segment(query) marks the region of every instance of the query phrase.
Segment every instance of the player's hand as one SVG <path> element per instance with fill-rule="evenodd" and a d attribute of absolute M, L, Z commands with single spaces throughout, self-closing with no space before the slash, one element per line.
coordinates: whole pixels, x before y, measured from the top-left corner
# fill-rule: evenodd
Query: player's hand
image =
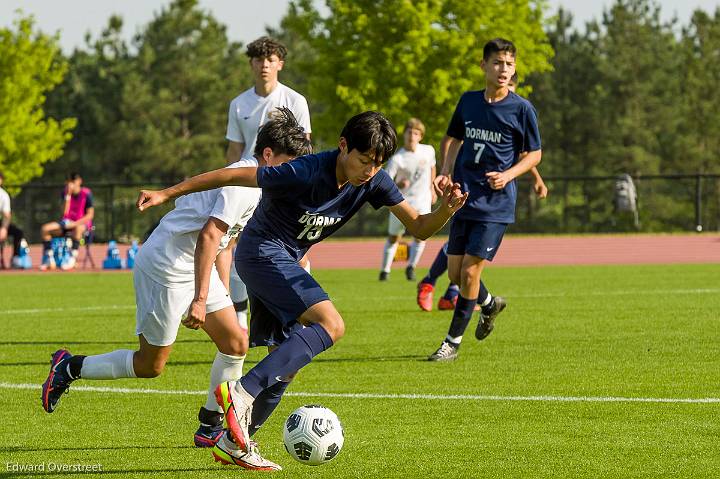
<path fill-rule="evenodd" d="M 189 308 L 187 316 L 182 320 L 182 324 L 187 328 L 197 330 L 204 325 L 206 313 L 206 303 L 204 300 L 194 299 Z"/>
<path fill-rule="evenodd" d="M 168 200 L 168 196 L 162 191 L 164 190 L 159 191 L 147 190 L 141 190 L 138 197 L 136 204 L 138 210 L 142 212 L 151 207 L 160 205 L 164 203 Z"/>
<path fill-rule="evenodd" d="M 448 213 L 448 216 L 452 216 L 456 212 L 464 205 L 468 197 L 468 192 L 462 194 L 460 184 L 455 183 L 453 184 L 448 184 L 443 191 L 442 202 L 441 207 L 445 209 Z"/>
<path fill-rule="evenodd" d="M 492 189 L 496 190 L 500 190 L 504 188 L 512 179 L 506 172 L 487 172 L 486 176 L 488 180 L 488 183 Z"/>
<path fill-rule="evenodd" d="M 433 187 L 436 194 L 439 197 L 443 195 L 446 187 L 452 184 L 452 180 L 449 176 L 441 175 L 437 175 L 433 181 Z"/>
<path fill-rule="evenodd" d="M 547 197 L 548 193 L 548 189 L 544 182 L 542 181 L 536 181 L 533 187 L 535 193 L 539 199 L 543 199 Z"/>

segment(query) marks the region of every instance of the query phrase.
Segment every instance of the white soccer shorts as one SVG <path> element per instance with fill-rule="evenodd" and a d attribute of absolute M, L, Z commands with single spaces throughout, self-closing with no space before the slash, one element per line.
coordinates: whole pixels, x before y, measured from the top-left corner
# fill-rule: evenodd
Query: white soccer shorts
<path fill-rule="evenodd" d="M 133 272 L 137 311 L 136 316 L 136 335 L 142 334 L 149 344 L 156 346 L 168 346 L 175 342 L 181 321 L 186 315 L 195 293 L 194 282 L 182 283 L 172 287 L 165 286 L 157 282 L 139 268 L 134 268 Z M 206 310 L 207 315 L 233 305 L 227 291 L 214 267 L 211 274 Z"/>

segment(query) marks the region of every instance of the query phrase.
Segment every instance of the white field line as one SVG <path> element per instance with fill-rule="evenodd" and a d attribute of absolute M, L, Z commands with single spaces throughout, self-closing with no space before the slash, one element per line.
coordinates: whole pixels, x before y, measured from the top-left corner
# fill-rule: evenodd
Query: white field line
<path fill-rule="evenodd" d="M 701 289 L 677 289 L 655 290 L 646 290 L 596 291 L 585 293 L 579 293 L 575 294 L 569 293 L 508 294 L 504 297 L 511 298 L 541 298 L 564 297 L 605 296 L 661 295 L 684 294 L 715 294 L 720 293 L 720 288 L 703 288 Z M 98 306 L 70 307 L 42 308 L 26 309 L 12 309 L 0 310 L 0 315 L 7 314 L 36 314 L 58 312 L 85 311 L 122 310 L 133 310 L 137 307 L 134 305 L 100 305 Z M 412 294 L 407 296 L 383 296 L 383 299 L 400 300 L 412 298 Z M 339 300 L 345 300 L 350 298 L 339 296 L 334 296 L 330 299 Z"/>
<path fill-rule="evenodd" d="M 286 392 L 285 396 L 309 398 L 325 397 L 330 398 L 365 399 L 427 400 L 499 401 L 501 402 L 512 401 L 541 402 L 619 402 L 642 403 L 680 403 L 703 404 L 715 404 L 720 403 L 720 398 L 654 398 L 632 397 L 594 396 L 553 396 L 549 395 L 535 396 L 472 395 L 403 394 L 346 393 L 298 392 Z M 174 390 L 165 390 L 142 388 L 119 388 L 84 386 L 72 386 L 73 391 L 95 392 L 125 394 L 197 395 L 206 395 L 208 391 Z M 41 386 L 36 384 L 0 382 L 0 389 L 29 390 L 40 390 Z"/>

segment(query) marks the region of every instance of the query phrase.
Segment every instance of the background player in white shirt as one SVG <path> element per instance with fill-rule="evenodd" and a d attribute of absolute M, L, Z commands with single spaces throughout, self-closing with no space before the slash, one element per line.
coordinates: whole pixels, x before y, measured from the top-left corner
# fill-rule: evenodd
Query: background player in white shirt
<path fill-rule="evenodd" d="M 278 75 L 283 68 L 287 50 L 283 44 L 269 37 L 263 36 L 247 45 L 246 51 L 254 79 L 254 86 L 246 90 L 230 102 L 226 138 L 229 142 L 226 154 L 227 165 L 251 156 L 254 149 L 258 130 L 270 117 L 277 107 L 287 107 L 310 138 L 311 129 L 310 118 L 307 100 L 300 94 L 279 82 Z M 247 308 L 248 296 L 245 286 L 237 274 L 234 267 L 230 267 L 230 295 L 233 301 L 239 323 L 243 329 L 247 330 Z M 220 263 L 231 265 L 232 248 L 228 248 L 220 259 Z M 307 266 L 306 258 L 300 264 Z"/>
<path fill-rule="evenodd" d="M 395 153 L 389 161 L 386 170 L 389 175 L 393 179 L 407 201 L 421 214 L 430 213 L 432 204 L 436 202 L 436 194 L 432 185 L 436 172 L 436 165 L 435 152 L 432 146 L 420 143 L 425 133 L 425 126 L 418 118 L 410 118 L 404 127 L 404 146 Z M 391 265 L 397 249 L 399 240 L 405 232 L 404 225 L 390 212 L 389 217 L 388 238 L 384 247 L 382 268 L 379 277 L 380 281 L 387 280 L 391 269 Z M 410 247 L 406 272 L 406 279 L 415 281 L 415 269 L 425 247 L 425 242 L 415 238 Z"/>
<path fill-rule="evenodd" d="M 248 347 L 248 338 L 237 322 L 232 303 L 214 265 L 216 256 L 247 224 L 260 199 L 261 189 L 232 186 L 186 195 L 177 200 L 175 208 L 165 215 L 138 253 L 133 272 L 137 308 L 136 319 L 136 333 L 139 338 L 139 351 L 119 350 L 104 354 L 89 356 L 72 355 L 62 348 L 54 353 L 48 378 L 43 386 L 42 403 L 46 412 L 53 412 L 61 396 L 75 379 L 151 378 L 160 375 L 169 356 L 181 323 L 192 330 L 202 328 L 217 345 L 218 351 L 211 369 L 209 390 L 206 402 L 199 414 L 201 426 L 194 436 L 197 447 L 212 447 L 222 433 L 222 410 L 215 400 L 214 389 L 222 382 L 242 376 L 242 366 Z M 276 166 L 294 157 L 312 152 L 310 142 L 289 111 L 284 109 L 260 129 L 254 157 L 234 163 L 227 168 L 255 166 Z M 237 464 L 250 469 L 274 470 L 277 466 L 264 460 L 255 452 L 248 452 Z"/>
<path fill-rule="evenodd" d="M 21 242 L 24 237 L 23 231 L 11 222 L 12 217 L 11 200 L 9 194 L 2 187 L 4 180 L 4 175 L 0 172 L 0 248 L 4 248 L 3 244 L 9 236 L 13 236 L 13 264 L 15 264 L 20 253 L 20 248 Z M 0 263 L 0 268 L 5 268 L 4 261 Z M 1 259 L 3 254 L 0 254 Z"/>

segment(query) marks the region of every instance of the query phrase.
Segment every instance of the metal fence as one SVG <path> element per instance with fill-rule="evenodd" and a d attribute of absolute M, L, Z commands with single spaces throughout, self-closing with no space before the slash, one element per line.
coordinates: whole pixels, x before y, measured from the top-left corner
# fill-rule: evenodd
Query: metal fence
<path fill-rule="evenodd" d="M 720 231 L 720 175 L 697 174 L 693 175 L 649 175 L 633 177 L 637 193 L 637 225 L 633 213 L 617 211 L 615 204 L 615 184 L 617 176 L 601 176 L 549 177 L 545 179 L 550 191 L 548 198 L 540 201 L 536 198 L 529 180 L 523 176 L 518 182 L 518 200 L 516 224 L 511 228 L 511 232 L 542 233 L 587 233 L 640 231 L 645 232 Z M 103 242 L 112 239 L 124 242 L 137 238 L 142 239 L 168 210 L 172 208 L 172 203 L 140 215 L 134 207 L 139 190 L 143 188 L 161 188 L 163 184 L 94 183 L 89 180 L 86 184 L 93 192 L 95 211 L 95 241 Z M 25 185 L 21 193 L 13 199 L 14 222 L 24 229 L 29 240 L 37 243 L 40 239 L 40 227 L 44 222 L 59 220 L 62 184 Z M 376 210 L 367 204 L 351 221 L 337 233 L 341 236 L 385 236 L 387 229 L 387 209 Z"/>

